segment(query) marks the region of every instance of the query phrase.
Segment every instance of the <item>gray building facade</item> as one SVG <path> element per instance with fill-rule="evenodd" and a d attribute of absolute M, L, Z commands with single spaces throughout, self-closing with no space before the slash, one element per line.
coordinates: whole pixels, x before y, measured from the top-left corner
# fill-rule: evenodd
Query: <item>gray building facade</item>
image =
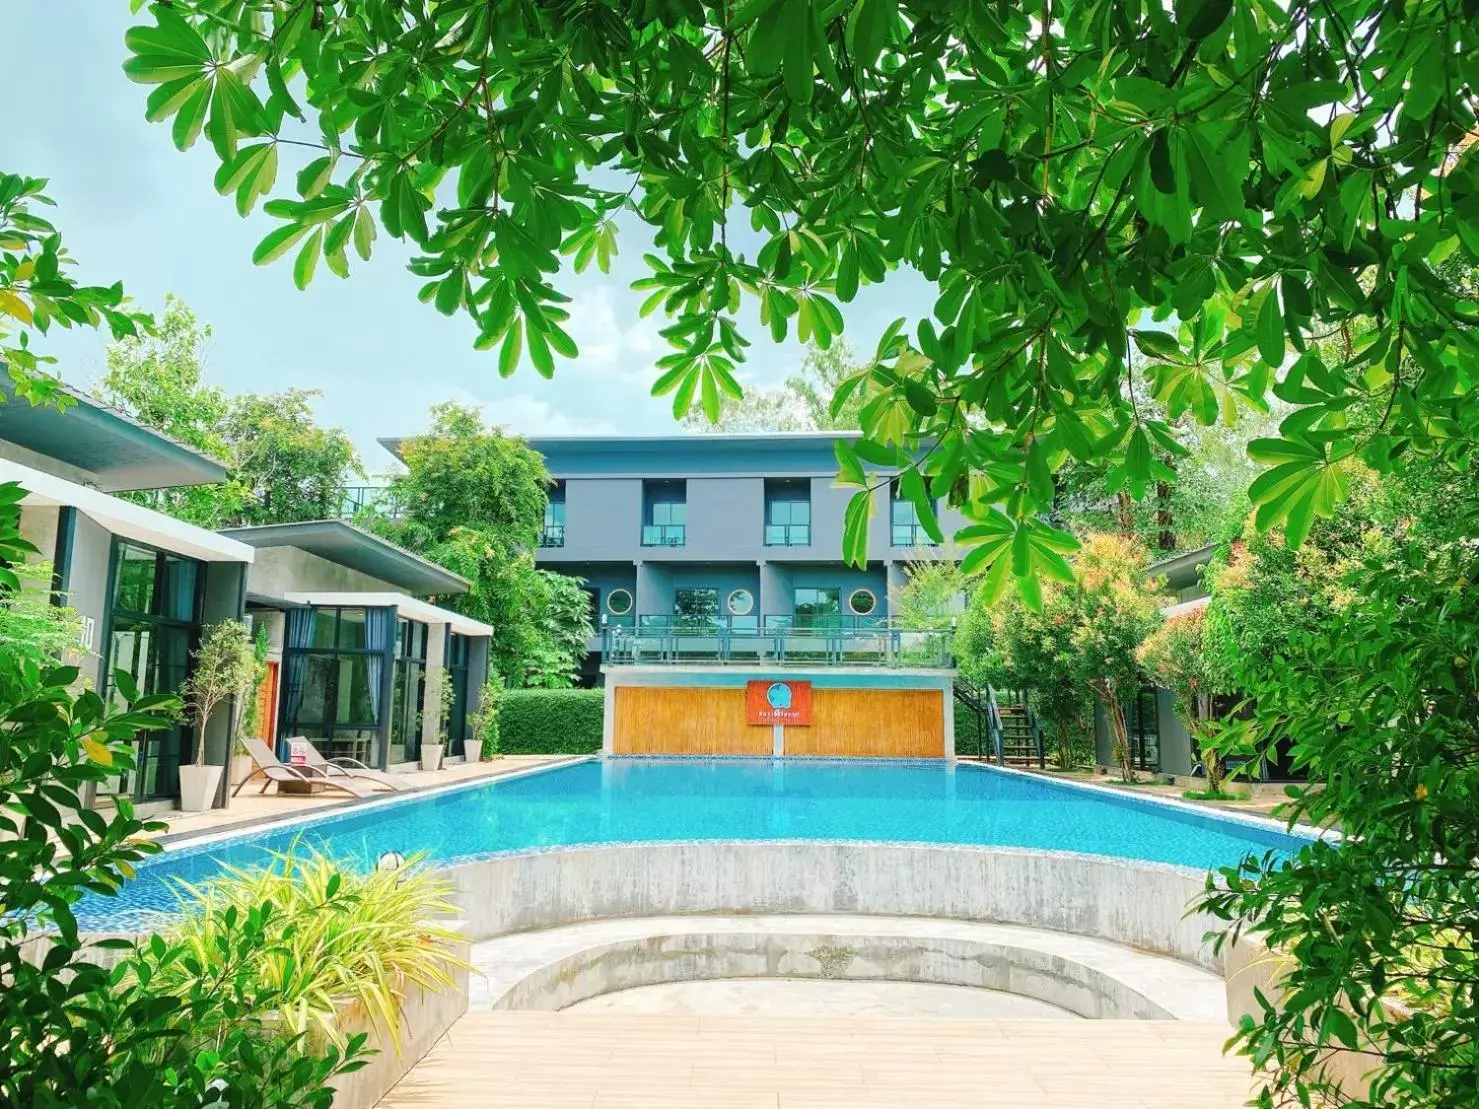
<path fill-rule="evenodd" d="M 835 443 L 845 432 L 753 435 L 718 434 L 646 437 L 535 437 L 529 444 L 544 456 L 553 484 L 537 561 L 540 566 L 585 579 L 599 626 L 641 627 L 644 623 L 712 621 L 740 628 L 828 623 L 839 625 L 875 623 L 887 619 L 910 562 L 941 556 L 947 549 L 928 537 L 911 502 L 899 498 L 890 474 L 875 470 L 867 565 L 859 569 L 843 559 L 844 514 L 854 489 L 835 487 Z M 966 521 L 940 503 L 935 507 L 946 539 Z"/>

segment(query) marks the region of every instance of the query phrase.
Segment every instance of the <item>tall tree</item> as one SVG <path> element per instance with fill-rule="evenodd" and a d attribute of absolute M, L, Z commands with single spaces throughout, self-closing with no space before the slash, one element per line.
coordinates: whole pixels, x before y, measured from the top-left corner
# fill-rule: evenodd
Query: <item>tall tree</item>
<path fill-rule="evenodd" d="M 449 606 L 495 626 L 491 660 L 496 671 L 512 685 L 570 686 L 592 632 L 589 604 L 578 580 L 535 569 L 533 551 L 542 527 L 549 480 L 542 457 L 522 441 L 486 424 L 479 409 L 448 401 L 432 407 L 430 431 L 402 443 L 400 453 L 407 471 L 392 478 L 389 487 L 390 514 L 372 513 L 366 519 L 377 531 L 470 579 L 468 593 L 444 599 Z"/>
<path fill-rule="evenodd" d="M 840 384 L 859 373 L 860 367 L 850 346 L 839 339 L 824 349 L 815 343 L 809 345 L 799 371 L 787 377 L 780 387 L 747 392 L 741 399 L 726 401 L 716 422 L 702 408 L 691 410 L 682 417 L 682 425 L 692 430 L 734 433 L 795 432 L 826 430 L 857 430 L 861 425 L 861 411 L 865 397 L 861 392 L 851 393 L 834 416 L 830 406 Z"/>
<path fill-rule="evenodd" d="M 231 472 L 227 483 L 126 494 L 131 498 L 203 527 L 218 527 L 292 522 L 335 515 L 343 486 L 365 475 L 353 444 L 342 429 L 318 427 L 310 405 L 319 391 L 292 389 L 280 393 L 231 395 L 206 380 L 206 358 L 212 334 L 183 300 L 170 296 L 154 333 L 128 338 L 109 346 L 106 373 L 98 387 L 99 396 L 139 420 L 223 462 Z"/>
<path fill-rule="evenodd" d="M 1111 459 L 1114 479 L 1140 498 L 1180 447 L 1167 424 L 1185 414 L 1207 425 L 1278 390 L 1298 411 L 1255 455 L 1277 475 L 1251 489 L 1263 527 L 1284 524 L 1295 545 L 1345 497 L 1344 461 L 1355 455 L 1385 471 L 1419 450 L 1466 452 L 1479 427 L 1472 396 L 1479 341 L 1465 330 L 1479 312 L 1436 268 L 1455 255 L 1479 262 L 1479 158 L 1474 147 L 1475 23 L 1446 0 L 1275 5 L 1259 0 L 1193 0 L 1166 7 L 1017 0 L 993 6 L 930 1 L 652 0 L 633 10 L 516 2 L 367 0 L 267 6 L 172 0 L 129 34 L 128 75 L 155 86 L 147 110 L 184 147 L 206 134 L 223 166 L 216 182 L 246 213 L 262 197 L 279 223 L 254 252 L 261 264 L 294 253 L 293 276 L 303 286 L 322 260 L 339 276 L 370 255 L 377 225 L 414 243 L 423 297 L 447 315 L 467 313 L 507 374 L 526 356 L 543 376 L 578 353 L 553 276 L 563 264 L 609 266 L 621 219 L 647 222 L 658 243 L 637 286 L 672 319 L 654 391 L 717 417 L 746 350 L 740 310 L 754 307 L 773 336 L 830 343 L 859 287 L 906 265 L 939 287 L 932 318 L 888 327 L 866 372 L 844 384 L 838 398 L 869 388 L 861 419 L 869 460 L 923 471 L 909 492 L 922 508 L 942 495 L 978 519 L 959 536 L 983 567 L 1011 558 L 1017 571 L 987 577 L 995 589 L 1046 572 L 1059 542 L 1039 524 L 1063 462 Z M 866 558 L 867 473 L 844 452 L 842 479 L 858 486 L 846 552 Z M 1334 365 L 1311 347 L 1313 337 L 1355 319 L 1374 322 Z M 1166 418 L 1140 410 L 1125 382 L 1147 376 L 1168 401 Z M 283 184 L 277 173 L 284 140 L 322 152 Z M 752 254 L 727 227 L 742 212 L 764 243 Z M 908 448 L 928 439 L 943 445 L 916 462 Z M 1371 418 L 1348 419 L 1354 400 L 1371 400 Z M 1179 334 L 1147 325 L 1176 316 Z"/>

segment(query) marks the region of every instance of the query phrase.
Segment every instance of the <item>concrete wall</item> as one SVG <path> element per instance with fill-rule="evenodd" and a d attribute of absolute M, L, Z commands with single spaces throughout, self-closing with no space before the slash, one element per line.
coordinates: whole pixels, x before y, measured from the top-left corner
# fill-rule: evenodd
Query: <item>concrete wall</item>
<path fill-rule="evenodd" d="M 765 476 L 686 478 L 686 533 L 683 547 L 650 548 L 641 546 L 643 510 L 642 479 L 634 477 L 566 477 L 565 546 L 538 549 L 538 563 L 554 568 L 571 563 L 610 561 L 637 562 L 658 554 L 664 562 L 728 562 L 776 559 L 791 562 L 841 562 L 844 514 L 854 489 L 834 487 L 830 469 L 825 476 L 811 477 L 811 545 L 767 548 L 764 543 L 765 507 Z M 869 529 L 869 553 L 872 558 L 908 560 L 921 553 L 911 547 L 891 547 L 889 490 L 886 484 L 872 493 L 874 510 Z M 958 512 L 941 507 L 940 520 L 947 537 L 967 523 Z"/>
<path fill-rule="evenodd" d="M 1186 914 L 1188 904 L 1203 890 L 1203 876 L 1181 868 L 1086 855 L 979 848 L 860 843 L 788 842 L 712 842 L 704 843 L 637 843 L 495 857 L 449 869 L 473 940 L 603 918 L 704 913 L 834 913 L 934 917 L 1025 925 L 1104 939 L 1189 962 L 1220 973 L 1221 961 L 1202 939 L 1213 921 L 1201 914 Z"/>
<path fill-rule="evenodd" d="M 643 614 L 673 613 L 676 590 L 688 588 L 711 588 L 717 590 L 718 614 L 727 615 L 726 600 L 735 589 L 748 589 L 755 600 L 751 615 L 758 615 L 762 610 L 760 590 L 761 582 L 758 565 L 738 566 L 730 564 L 693 565 L 681 563 L 642 562 L 637 568 L 637 612 Z"/>
<path fill-rule="evenodd" d="M 293 547 L 282 546 L 257 548 L 248 581 L 249 590 L 257 594 L 279 597 L 289 592 L 401 592 L 400 587 Z"/>
<path fill-rule="evenodd" d="M 1089 1019 L 1141 1020 L 1177 1020 L 1176 1012 L 1118 978 L 1052 950 L 946 935 L 770 932 L 726 930 L 717 921 L 712 930 L 655 935 L 590 948 L 546 963 L 491 1000 L 490 1009 L 558 1011 L 596 996 L 653 984 L 741 978 L 782 978 L 929 983 L 1001 991 L 1042 1001 Z"/>
<path fill-rule="evenodd" d="M 36 555 L 32 556 L 31 561 L 53 561 L 57 553 L 57 536 L 61 509 L 55 506 L 29 505 L 21 507 L 20 536 L 38 549 Z"/>
<path fill-rule="evenodd" d="M 96 687 L 99 683 L 103 655 L 108 647 L 104 640 L 110 585 L 108 578 L 113 534 L 84 514 L 74 513 L 72 542 L 67 579 L 63 584 L 69 605 L 84 616 L 94 621 L 94 644 L 92 650 L 80 663 L 81 675 Z"/>

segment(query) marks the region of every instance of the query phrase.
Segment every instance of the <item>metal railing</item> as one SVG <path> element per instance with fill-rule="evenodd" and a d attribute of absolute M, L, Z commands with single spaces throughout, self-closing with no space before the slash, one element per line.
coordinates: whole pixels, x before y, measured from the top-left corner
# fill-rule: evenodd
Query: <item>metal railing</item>
<path fill-rule="evenodd" d="M 643 525 L 640 544 L 645 547 L 683 547 L 686 543 L 686 526 L 679 524 L 670 524 L 666 525 Z"/>
<path fill-rule="evenodd" d="M 548 524 L 543 527 L 538 546 L 542 548 L 563 548 L 565 544 L 565 526 L 561 524 Z"/>
<path fill-rule="evenodd" d="M 911 629 L 893 626 L 884 621 L 872 626 L 804 625 L 771 622 L 773 618 L 717 617 L 702 621 L 670 617 L 639 617 L 631 626 L 608 619 L 602 625 L 603 664 L 610 665 L 667 665 L 689 663 L 782 666 L 874 666 L 894 668 L 951 669 L 951 635 L 948 631 Z"/>
<path fill-rule="evenodd" d="M 811 545 L 811 526 L 807 524 L 766 524 L 764 532 L 764 542 L 766 546 L 802 547 Z"/>
<path fill-rule="evenodd" d="M 341 519 L 351 519 L 363 510 L 373 509 L 387 516 L 394 516 L 398 510 L 396 502 L 390 489 L 383 486 L 347 486 L 337 490 L 337 501 L 333 508 L 334 515 Z"/>
<path fill-rule="evenodd" d="M 937 541 L 919 524 L 891 524 L 891 545 L 896 548 L 911 548 L 927 546 L 938 546 Z"/>

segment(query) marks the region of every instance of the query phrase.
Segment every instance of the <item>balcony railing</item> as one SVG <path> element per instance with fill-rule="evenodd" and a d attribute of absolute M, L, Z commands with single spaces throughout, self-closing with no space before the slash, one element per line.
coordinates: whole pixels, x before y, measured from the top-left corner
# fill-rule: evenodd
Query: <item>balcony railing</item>
<path fill-rule="evenodd" d="M 390 489 L 383 486 L 349 486 L 338 489 L 338 500 L 334 510 L 336 517 L 343 519 L 351 519 L 361 511 L 372 509 L 387 516 L 396 516 L 398 509 Z"/>
<path fill-rule="evenodd" d="M 542 548 L 563 548 L 565 544 L 565 526 L 561 524 L 548 524 L 544 526 L 538 545 Z"/>
<path fill-rule="evenodd" d="M 784 525 L 768 524 L 765 528 L 765 545 L 770 546 L 801 547 L 810 546 L 811 540 L 810 524 L 796 524 Z"/>
<path fill-rule="evenodd" d="M 793 624 L 794 617 L 741 617 L 717 616 L 696 624 L 692 618 L 670 617 L 637 617 L 633 624 L 604 621 L 601 632 L 604 665 L 666 665 L 687 663 L 732 665 L 799 666 L 872 666 L 896 668 L 952 669 L 950 631 L 903 628 L 878 617 L 876 624 Z M 875 618 L 836 616 L 835 620 L 862 621 Z"/>
<path fill-rule="evenodd" d="M 924 546 L 938 546 L 937 540 L 931 537 L 921 524 L 891 524 L 891 545 L 896 548 L 912 548 Z"/>
<path fill-rule="evenodd" d="M 683 547 L 686 542 L 686 526 L 679 524 L 669 524 L 665 525 L 643 525 L 641 540 L 643 547 Z"/>

